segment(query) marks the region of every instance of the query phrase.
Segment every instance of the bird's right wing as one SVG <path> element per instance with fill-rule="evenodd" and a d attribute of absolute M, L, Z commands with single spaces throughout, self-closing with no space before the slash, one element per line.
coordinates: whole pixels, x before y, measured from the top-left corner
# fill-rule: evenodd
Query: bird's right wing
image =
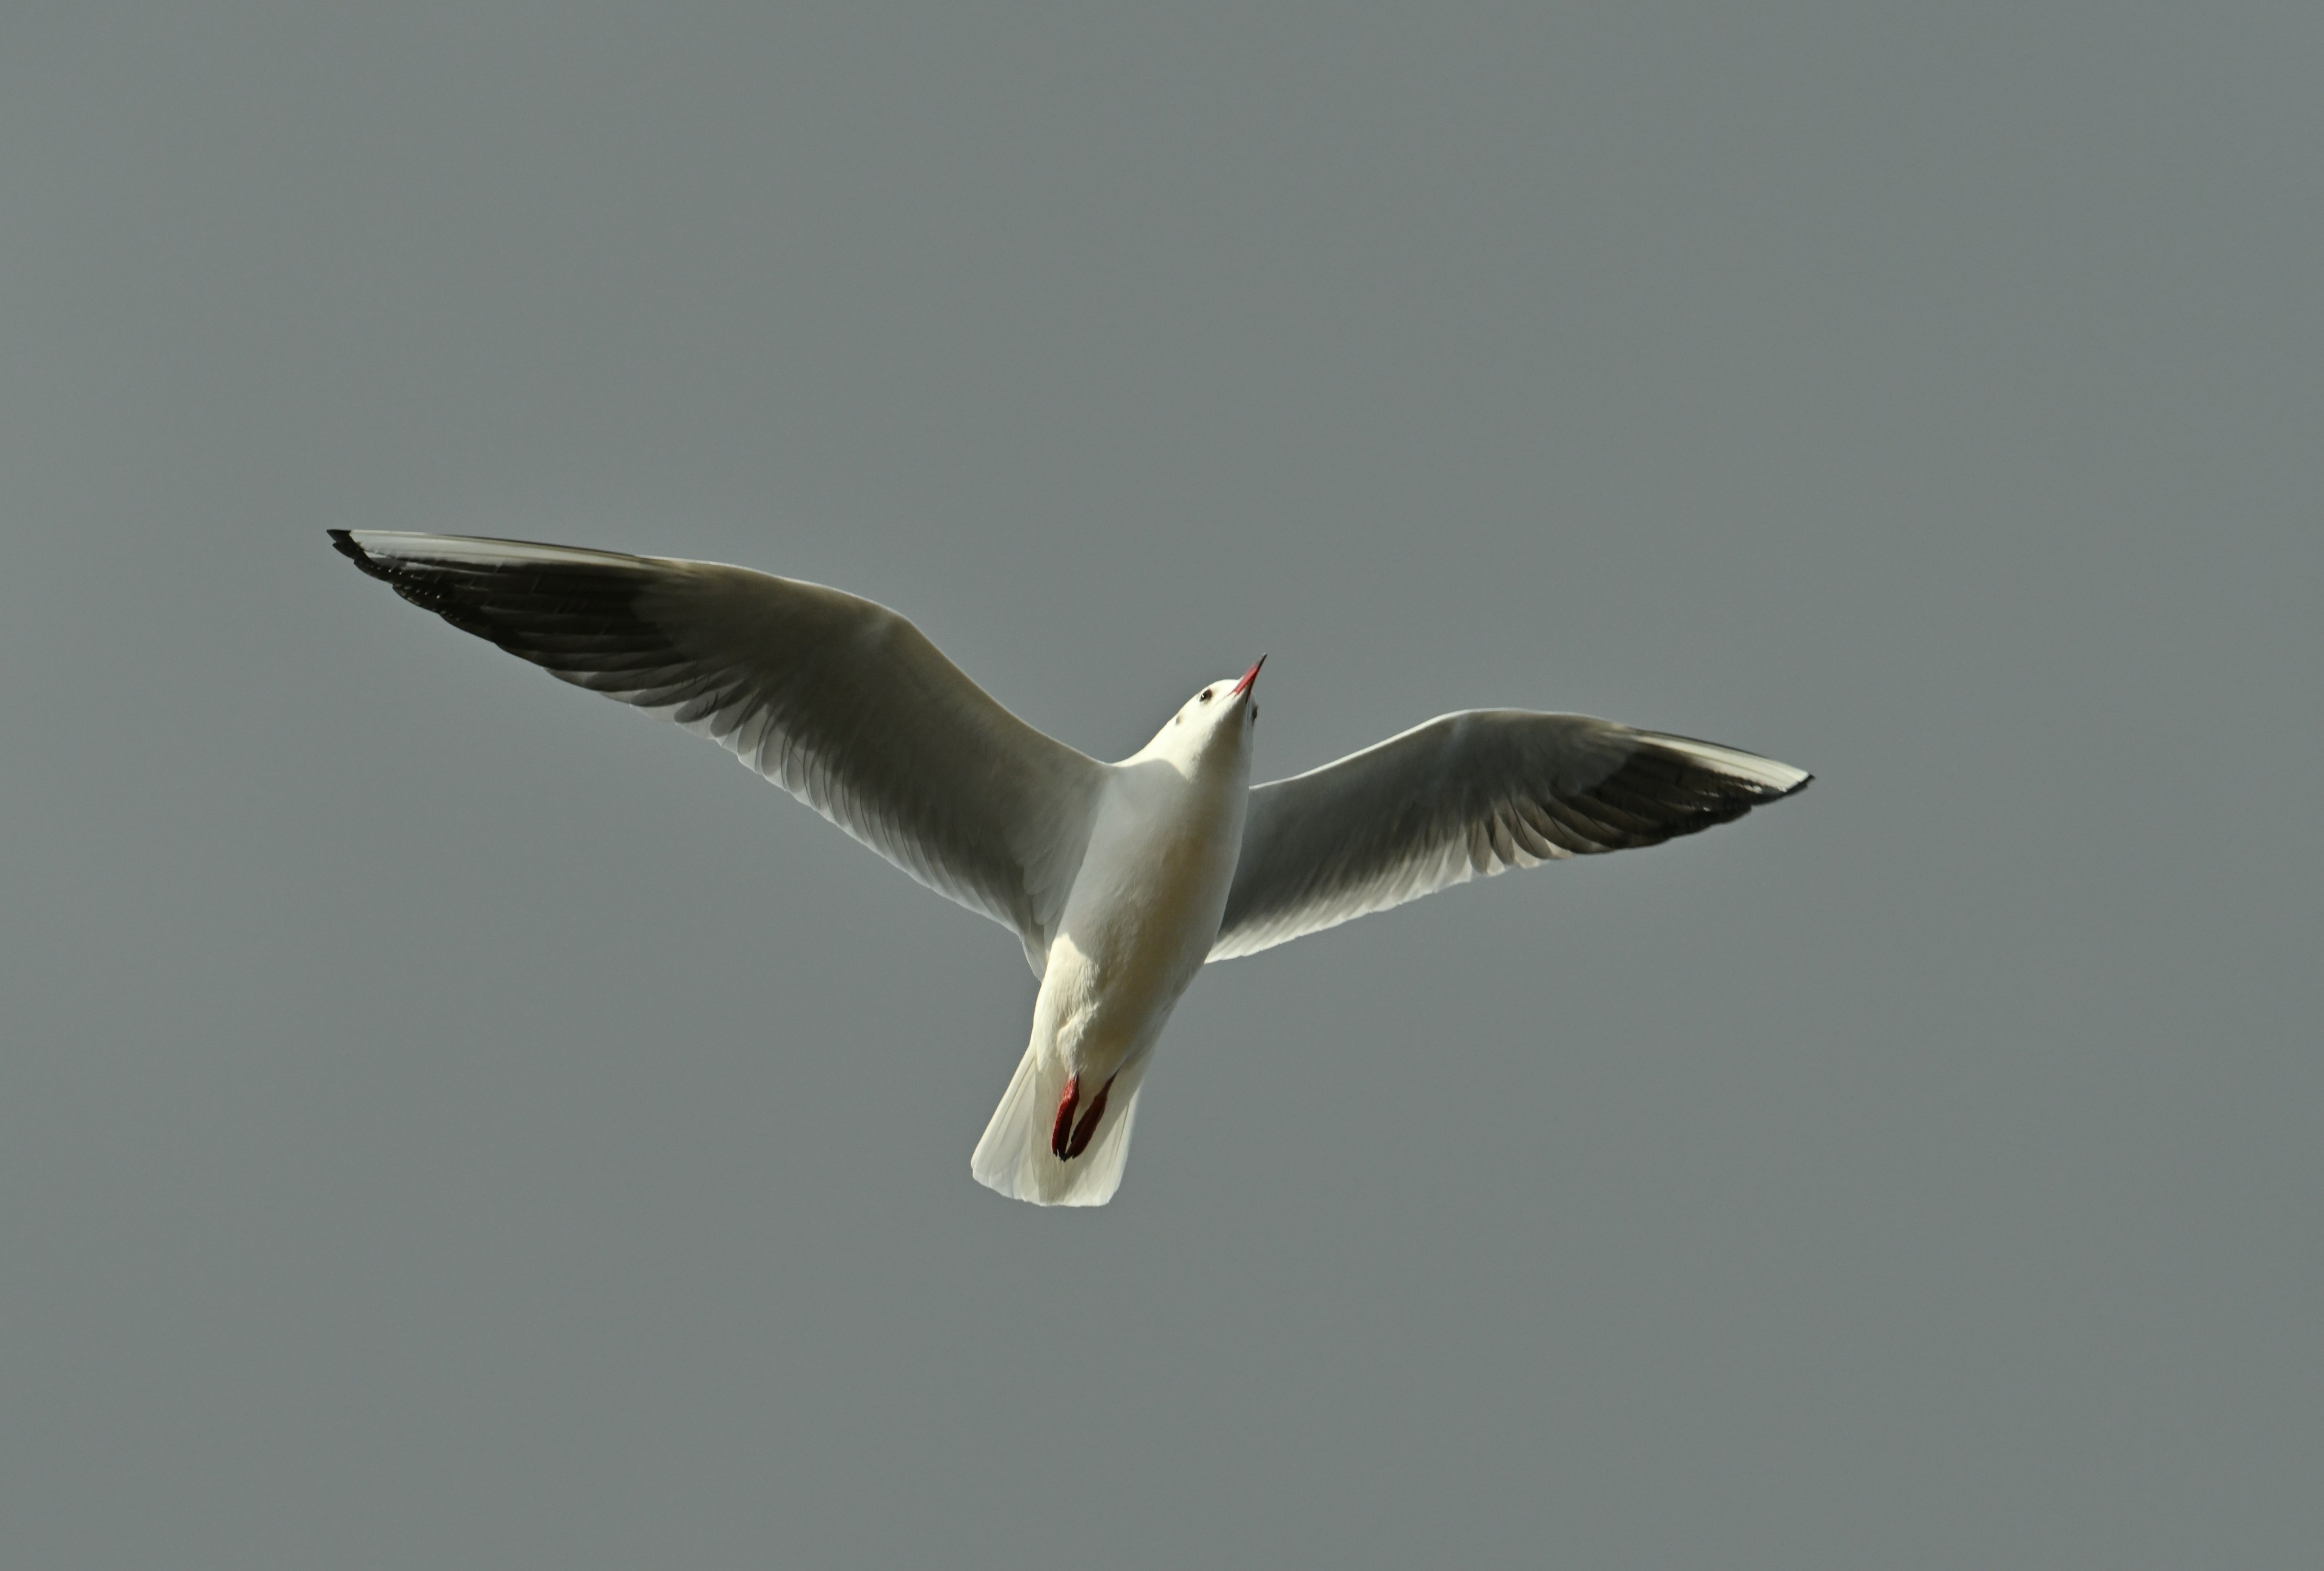
<path fill-rule="evenodd" d="M 1755 806 L 1795 793 L 1812 778 L 1804 771 L 1721 746 L 1580 716 L 1489 709 L 1445 716 L 1320 769 L 1252 790 L 1241 852 L 1212 960 L 1247 955 L 1479 877 L 1576 855 L 1653 845 L 1738 818 Z"/>
<path fill-rule="evenodd" d="M 925 884 L 1017 931 L 1037 975 L 1085 846 L 1104 767 L 1019 720 L 975 685 L 899 613 L 840 591 L 728 566 L 494 540 L 396 532 L 330 531 L 336 549 L 411 602 L 567 681 L 659 715 L 712 739 Z"/>

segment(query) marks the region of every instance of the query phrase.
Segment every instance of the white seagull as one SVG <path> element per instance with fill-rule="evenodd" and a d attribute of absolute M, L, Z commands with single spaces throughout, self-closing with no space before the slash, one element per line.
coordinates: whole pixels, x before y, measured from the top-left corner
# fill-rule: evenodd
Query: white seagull
<path fill-rule="evenodd" d="M 974 1178 L 1001 1193 L 1041 1205 L 1102 1206 L 1120 1187 L 1145 1072 L 1173 1006 L 1205 961 L 1243 956 L 1508 868 L 1657 843 L 1729 821 L 1806 786 L 1808 772 L 1752 753 L 1585 716 L 1506 709 L 1447 714 L 1317 770 L 1252 787 L 1257 664 L 1193 695 L 1139 752 L 1104 764 L 1029 727 L 985 694 L 898 612 L 841 591 L 729 566 L 492 539 L 335 529 L 335 549 L 413 603 L 560 678 L 707 735 L 921 883 L 1013 930 L 1039 984 L 1028 1045 L 971 1160 Z"/>

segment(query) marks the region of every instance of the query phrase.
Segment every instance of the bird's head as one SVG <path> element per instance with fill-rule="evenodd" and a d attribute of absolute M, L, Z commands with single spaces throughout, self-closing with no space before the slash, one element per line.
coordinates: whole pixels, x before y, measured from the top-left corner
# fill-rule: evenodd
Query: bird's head
<path fill-rule="evenodd" d="M 1148 746 L 1201 768 L 1223 753 L 1247 758 L 1258 709 L 1254 688 L 1265 655 L 1239 679 L 1227 679 L 1207 684 L 1186 701 Z"/>

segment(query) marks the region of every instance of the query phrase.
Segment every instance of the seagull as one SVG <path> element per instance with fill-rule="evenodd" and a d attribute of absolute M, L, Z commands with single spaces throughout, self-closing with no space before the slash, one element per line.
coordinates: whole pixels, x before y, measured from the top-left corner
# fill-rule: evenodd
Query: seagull
<path fill-rule="evenodd" d="M 1032 728 L 987 695 L 899 613 L 840 590 L 721 564 L 502 540 L 410 532 L 331 530 L 334 549 L 409 601 L 555 675 L 709 737 L 922 883 L 1013 931 L 1039 984 L 1028 1046 L 972 1157 L 972 1176 L 997 1192 L 1043 1206 L 1102 1206 L 1120 1184 L 1142 1084 L 1169 1013 L 1205 962 L 1250 955 L 1474 879 L 1572 856 L 1654 845 L 1725 823 L 1807 786 L 1807 772 L 1735 749 L 1577 715 L 1487 708 L 1444 715 L 1314 771 L 1252 786 L 1259 660 L 1239 677 L 1206 683 L 1130 758 L 1104 764 Z"/>

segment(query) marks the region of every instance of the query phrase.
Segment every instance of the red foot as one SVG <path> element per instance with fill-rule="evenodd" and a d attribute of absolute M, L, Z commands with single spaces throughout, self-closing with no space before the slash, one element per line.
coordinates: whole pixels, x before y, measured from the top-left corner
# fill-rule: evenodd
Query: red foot
<path fill-rule="evenodd" d="M 1103 1085 L 1073 1132 L 1068 1144 L 1061 1154 L 1064 1160 L 1073 1160 L 1083 1154 L 1097 1129 L 1105 1111 L 1107 1096 L 1113 1080 L 1111 1077 Z"/>
<path fill-rule="evenodd" d="M 1078 1075 L 1070 1077 L 1064 1088 L 1055 1115 L 1050 1144 L 1054 1154 L 1062 1160 L 1078 1153 L 1079 1146 L 1069 1147 L 1074 1123 L 1074 1116 L 1078 1098 Z"/>

